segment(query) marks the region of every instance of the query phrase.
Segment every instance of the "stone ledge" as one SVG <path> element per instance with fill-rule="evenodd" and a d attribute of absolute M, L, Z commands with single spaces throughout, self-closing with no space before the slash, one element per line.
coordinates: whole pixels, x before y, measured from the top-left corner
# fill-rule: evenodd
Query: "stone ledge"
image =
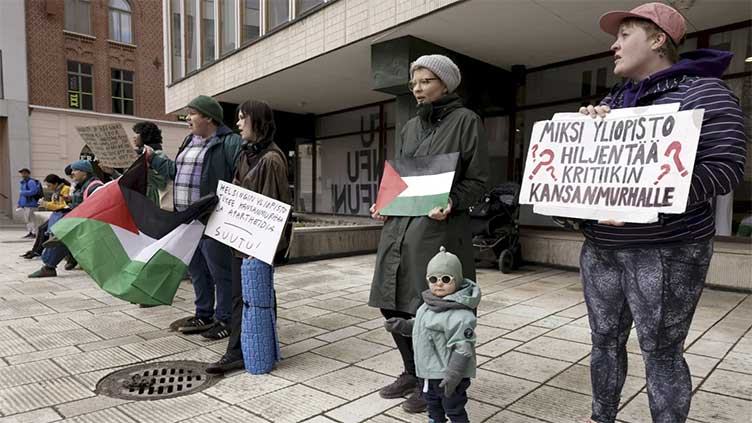
<path fill-rule="evenodd" d="M 368 225 L 327 226 L 295 228 L 290 255 L 290 262 L 297 262 L 370 253 L 376 252 L 382 227 L 381 223 Z"/>
<path fill-rule="evenodd" d="M 582 234 L 574 232 L 521 229 L 520 241 L 522 245 L 523 260 L 530 262 L 579 269 L 579 255 L 584 239 Z M 747 291 L 752 291 L 752 247 L 752 243 L 727 241 L 721 239 L 714 242 L 714 252 L 707 278 L 707 285 L 719 288 Z"/>

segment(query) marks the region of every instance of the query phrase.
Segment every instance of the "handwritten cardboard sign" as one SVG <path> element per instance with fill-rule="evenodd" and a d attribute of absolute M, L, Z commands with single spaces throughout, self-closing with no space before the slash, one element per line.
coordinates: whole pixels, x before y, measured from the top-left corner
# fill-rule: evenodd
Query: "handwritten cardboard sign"
<path fill-rule="evenodd" d="M 536 122 L 532 132 L 520 196 L 520 204 L 534 204 L 534 213 L 589 219 L 613 219 L 625 222 L 644 223 L 656 220 L 658 213 L 680 213 L 685 212 L 704 109 L 667 113 L 665 107 L 641 107 L 611 112 L 606 118 L 592 118 L 577 114 L 568 114 L 555 120 Z"/>
<path fill-rule="evenodd" d="M 288 217 L 291 206 L 287 204 L 232 184 L 220 180 L 216 191 L 219 201 L 207 224 L 205 234 L 237 250 L 271 265 Z"/>
<path fill-rule="evenodd" d="M 88 145 L 101 165 L 117 168 L 127 168 L 134 162 L 137 157 L 132 144 L 131 144 L 121 123 L 110 123 L 102 125 L 81 127 L 75 127 L 86 145 Z"/>

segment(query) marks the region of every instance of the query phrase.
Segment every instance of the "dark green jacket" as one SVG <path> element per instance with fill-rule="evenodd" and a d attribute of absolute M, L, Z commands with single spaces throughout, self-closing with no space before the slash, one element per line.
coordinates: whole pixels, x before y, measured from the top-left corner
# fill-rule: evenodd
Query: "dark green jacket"
<path fill-rule="evenodd" d="M 235 167 L 243 140 L 240 136 L 223 125 L 217 129 L 216 136 L 211 139 L 205 155 L 202 170 L 200 186 L 200 193 L 202 197 L 214 193 L 220 180 L 232 183 Z M 172 182 L 175 178 L 177 171 L 176 162 L 165 155 L 151 154 L 149 158 L 149 167 Z M 187 135 L 178 151 L 178 157 L 191 141 L 193 135 Z"/>
<path fill-rule="evenodd" d="M 90 174 L 88 178 L 81 184 L 77 184 L 75 188 L 71 194 L 71 200 L 69 204 L 69 208 L 72 209 L 76 207 L 81 204 L 84 200 L 84 193 L 87 193 L 86 197 L 90 196 L 97 189 L 104 184 L 95 176 Z M 96 182 L 92 187 L 92 185 L 96 180 Z"/>
<path fill-rule="evenodd" d="M 158 207 L 160 207 L 160 193 L 167 187 L 168 183 L 165 177 L 152 169 L 149 169 L 147 175 L 147 183 L 146 196 Z M 161 158 L 166 158 L 165 153 L 161 150 L 154 150 L 153 155 L 163 157 Z"/>
<path fill-rule="evenodd" d="M 480 117 L 462 105 L 459 97 L 450 94 L 435 103 L 429 115 L 416 117 L 407 122 L 400 133 L 401 149 L 396 158 L 403 158 L 459 152 L 460 157 L 450 194 L 453 205 L 452 213 L 443 221 L 436 221 L 425 216 L 415 217 L 388 217 L 382 230 L 369 300 L 369 306 L 415 314 L 422 302 L 421 292 L 426 289 L 426 265 L 443 244 L 447 250 L 460 258 L 465 278 L 475 280 L 474 254 L 467 209 L 479 199 L 485 191 L 488 174 L 487 146 Z"/>

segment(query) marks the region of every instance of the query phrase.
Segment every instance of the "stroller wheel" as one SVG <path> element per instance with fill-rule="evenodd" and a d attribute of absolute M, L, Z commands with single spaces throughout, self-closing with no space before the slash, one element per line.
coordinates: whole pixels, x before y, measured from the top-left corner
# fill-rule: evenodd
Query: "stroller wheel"
<path fill-rule="evenodd" d="M 514 256 L 513 252 L 509 249 L 505 249 L 500 253 L 498 260 L 498 267 L 501 272 L 506 274 L 511 272 L 514 266 Z"/>

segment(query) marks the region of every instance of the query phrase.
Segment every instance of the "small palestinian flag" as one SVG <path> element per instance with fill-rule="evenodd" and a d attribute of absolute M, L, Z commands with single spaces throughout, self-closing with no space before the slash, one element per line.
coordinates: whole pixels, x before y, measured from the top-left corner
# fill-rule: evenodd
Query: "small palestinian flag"
<path fill-rule="evenodd" d="M 386 216 L 423 216 L 436 207 L 446 207 L 460 153 L 444 154 L 386 161 L 375 207 L 380 214 Z"/>
<path fill-rule="evenodd" d="M 66 246 L 80 265 L 102 289 L 116 297 L 133 303 L 150 305 L 171 304 L 177 289 L 186 271 L 204 231 L 205 225 L 197 220 L 213 210 L 217 200 L 215 196 L 206 197 L 187 210 L 174 213 L 161 210 L 144 195 L 147 166 L 146 158 L 143 154 L 122 177 L 99 188 L 81 204 L 54 225 L 52 231 Z"/>

